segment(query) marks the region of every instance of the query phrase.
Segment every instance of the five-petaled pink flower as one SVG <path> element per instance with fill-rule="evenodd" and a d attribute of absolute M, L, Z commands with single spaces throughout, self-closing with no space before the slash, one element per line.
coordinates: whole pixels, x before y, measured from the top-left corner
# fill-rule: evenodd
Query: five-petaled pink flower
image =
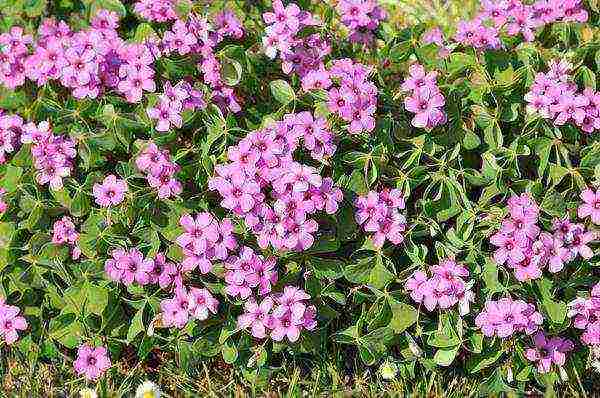
<path fill-rule="evenodd" d="M 101 346 L 95 348 L 87 344 L 83 344 L 78 349 L 77 357 L 74 363 L 74 368 L 76 373 L 83 376 L 90 381 L 94 381 L 101 377 L 111 365 L 111 362 L 105 347 Z"/>
<path fill-rule="evenodd" d="M 93 193 L 97 204 L 103 207 L 108 207 L 119 204 L 124 200 L 125 194 L 128 190 L 128 186 L 125 180 L 119 179 L 114 175 L 111 174 L 105 178 L 101 184 L 95 183 L 93 187 Z"/>

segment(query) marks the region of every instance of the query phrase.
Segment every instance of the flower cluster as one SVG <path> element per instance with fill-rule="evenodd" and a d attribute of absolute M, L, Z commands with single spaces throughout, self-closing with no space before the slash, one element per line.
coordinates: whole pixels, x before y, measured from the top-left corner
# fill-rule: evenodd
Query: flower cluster
<path fill-rule="evenodd" d="M 521 300 L 514 300 L 508 296 L 497 301 L 489 300 L 485 302 L 485 307 L 477 316 L 475 320 L 476 326 L 481 329 L 482 333 L 488 337 L 497 336 L 501 338 L 507 338 L 518 332 L 524 332 L 527 334 L 532 334 L 538 330 L 543 321 L 542 315 L 538 312 L 533 304 L 529 304 Z"/>
<path fill-rule="evenodd" d="M 404 239 L 403 233 L 406 229 L 406 218 L 400 211 L 405 208 L 404 199 L 400 190 L 396 189 L 390 190 L 386 188 L 380 192 L 371 191 L 366 195 L 358 197 L 355 202 L 356 211 L 355 218 L 358 224 L 362 226 L 365 231 L 373 234 L 372 238 L 374 246 L 379 248 L 384 245 L 386 239 L 396 245 L 402 243 Z"/>
<path fill-rule="evenodd" d="M 377 101 L 377 87 L 369 80 L 369 76 L 372 72 L 372 68 L 356 62 L 350 59 L 340 59 L 332 62 L 331 66 L 328 70 L 320 69 L 312 71 L 302 78 L 302 86 L 304 90 L 327 89 L 327 106 L 329 111 L 341 117 L 344 121 L 349 123 L 348 130 L 352 135 L 364 131 L 369 132 L 375 130 L 375 116 Z"/>
<path fill-rule="evenodd" d="M 53 225 L 53 230 L 52 243 L 58 245 L 67 244 L 72 248 L 71 254 L 72 258 L 76 260 L 80 257 L 81 251 L 76 243 L 79 239 L 79 233 L 77 232 L 74 224 L 70 217 L 64 216 L 59 220 L 55 221 Z"/>
<path fill-rule="evenodd" d="M 275 341 L 282 341 L 285 337 L 291 342 L 296 342 L 302 330 L 312 330 L 316 328 L 316 307 L 308 302 L 310 296 L 299 288 L 291 286 L 285 286 L 283 292 L 265 297 L 260 303 L 253 299 L 248 300 L 244 306 L 244 313 L 238 317 L 238 326 L 242 329 L 250 329 L 252 336 L 261 339 L 268 336 Z"/>
<path fill-rule="evenodd" d="M 175 288 L 174 296 L 169 299 L 162 300 L 160 304 L 162 315 L 162 326 L 169 327 L 183 328 L 191 318 L 199 320 L 205 320 L 209 317 L 209 313 L 217 314 L 218 302 L 207 289 L 194 287 L 188 289 L 184 287 Z"/>
<path fill-rule="evenodd" d="M 24 317 L 20 315 L 20 310 L 18 307 L 7 304 L 6 305 L 4 297 L 0 297 L 0 335 L 7 344 L 11 345 L 18 340 L 18 332 L 26 329 L 28 325 Z"/>
<path fill-rule="evenodd" d="M 175 11 L 176 1 L 174 0 L 140 0 L 134 4 L 134 11 L 146 20 L 158 22 L 165 22 L 177 19 L 178 17 Z"/>
<path fill-rule="evenodd" d="M 183 250 L 184 259 L 182 262 L 182 269 L 185 271 L 191 271 L 197 269 L 204 274 L 211 272 L 213 265 L 213 261 L 219 260 L 223 261 L 230 257 L 230 252 L 237 248 L 237 241 L 233 233 L 234 227 L 232 223 L 229 219 L 224 219 L 220 222 L 213 217 L 210 213 L 204 212 L 198 214 L 194 217 L 188 214 L 183 215 L 180 219 L 180 224 L 183 228 L 183 233 L 177 237 L 176 242 Z"/>
<path fill-rule="evenodd" d="M 342 23 L 350 30 L 349 40 L 353 43 L 359 43 L 367 45 L 372 43 L 375 38 L 373 33 L 382 21 L 387 18 L 386 12 L 378 5 L 376 0 L 340 0 L 336 7 L 341 16 Z"/>
<path fill-rule="evenodd" d="M 153 282 L 153 276 L 155 268 L 153 260 L 144 257 L 143 253 L 135 248 L 133 248 L 128 251 L 121 249 L 116 249 L 111 252 L 111 258 L 105 261 L 105 271 L 111 280 L 120 282 L 126 285 L 130 285 L 135 282 L 141 285 L 145 285 Z"/>
<path fill-rule="evenodd" d="M 98 379 L 104 373 L 110 368 L 111 364 L 107 349 L 103 346 L 93 347 L 88 344 L 83 344 L 78 348 L 77 357 L 73 363 L 75 372 L 79 375 L 83 375 L 87 380 L 94 381 Z"/>
<path fill-rule="evenodd" d="M 445 124 L 447 120 L 447 116 L 443 109 L 445 102 L 444 96 L 437 85 L 437 72 L 434 71 L 427 73 L 422 65 L 414 63 L 410 66 L 409 70 L 410 76 L 402 85 L 402 89 L 411 95 L 406 97 L 404 103 L 406 110 L 415 114 L 411 122 L 413 126 L 420 128 L 431 129 L 437 126 Z"/>
<path fill-rule="evenodd" d="M 135 162 L 138 169 L 146 174 L 146 179 L 151 187 L 157 189 L 159 198 L 162 199 L 178 196 L 182 191 L 182 184 L 175 178 L 175 174 L 179 171 L 179 166 L 175 163 L 171 161 L 171 157 L 168 150 L 161 150 L 155 143 L 150 142 L 142 152 L 136 157 Z"/>
<path fill-rule="evenodd" d="M 171 29 L 165 33 L 160 45 L 164 56 L 174 53 L 181 55 L 190 55 L 198 58 L 198 68 L 202 73 L 203 80 L 211 89 L 211 101 L 218 105 L 223 111 L 228 110 L 234 113 L 240 112 L 241 108 L 233 89 L 226 84 L 221 75 L 222 65 L 215 53 L 216 46 L 227 37 L 238 38 L 243 31 L 242 26 L 233 13 L 217 14 L 218 30 L 213 29 L 207 20 L 194 14 L 190 16 L 186 22 L 179 20 L 175 21 Z M 164 106 L 173 101 L 182 102 L 184 109 L 204 108 L 204 102 L 199 91 L 195 90 L 189 83 L 182 82 L 180 87 L 173 88 L 169 86 L 165 88 L 171 90 L 168 101 L 163 97 L 159 111 L 167 111 Z M 179 127 L 181 118 L 177 116 L 182 110 L 168 110 L 169 117 L 165 118 L 151 115 L 151 117 L 158 119 L 164 127 L 157 131 L 166 131 L 171 123 Z M 183 95 L 172 90 L 179 91 L 186 91 L 188 98 L 177 98 Z M 161 112 L 151 111 L 156 114 Z"/>
<path fill-rule="evenodd" d="M 112 174 L 106 177 L 101 184 L 96 182 L 93 187 L 93 194 L 95 198 L 95 202 L 102 207 L 109 207 L 117 205 L 123 201 L 128 190 L 128 186 L 125 180 L 120 179 Z"/>
<path fill-rule="evenodd" d="M 37 182 L 42 185 L 49 184 L 50 188 L 54 190 L 60 190 L 63 186 L 63 178 L 69 176 L 73 167 L 73 162 L 76 155 L 75 145 L 74 141 L 64 136 L 55 136 L 51 130 L 48 121 L 43 121 L 36 126 L 32 121 L 23 127 L 23 131 L 21 137 L 21 143 L 26 144 L 31 144 L 31 153 L 34 159 L 34 166 L 38 171 L 36 177 Z"/>
<path fill-rule="evenodd" d="M 9 89 L 13 89 L 24 84 L 26 76 L 26 66 L 29 49 L 28 46 L 32 44 L 34 38 L 30 35 L 25 35 L 22 27 L 14 26 L 7 32 L 0 35 L 0 82 Z"/>
<path fill-rule="evenodd" d="M 116 249 L 111 252 L 111 258 L 105 261 L 105 271 L 110 279 L 127 285 L 131 285 L 135 282 L 140 285 L 157 284 L 163 289 L 180 288 L 183 284 L 182 267 L 167 260 L 163 253 L 157 253 L 153 259 L 146 258 L 139 250 L 134 248 L 128 251 L 121 249 Z"/>
<path fill-rule="evenodd" d="M 286 74 L 295 73 L 300 76 L 303 90 L 307 92 L 315 90 L 327 90 L 327 109 L 349 123 L 348 130 L 352 134 L 364 131 L 371 132 L 375 127 L 375 114 L 377 102 L 377 87 L 368 79 L 373 69 L 350 59 L 341 59 L 333 61 L 329 68 L 325 67 L 324 58 L 331 53 L 331 46 L 316 33 L 303 38 L 295 37 L 304 27 L 316 25 L 318 21 L 308 13 L 301 11 L 295 3 L 290 3 L 285 9 L 279 0 L 273 2 L 274 11 L 263 14 L 263 18 L 269 25 L 266 30 L 267 34 L 263 40 L 266 54 L 274 59 L 279 51 L 282 62 L 282 69 Z"/>
<path fill-rule="evenodd" d="M 0 114 L 0 164 L 5 163 L 7 159 L 6 156 L 16 151 L 21 143 L 20 139 L 23 129 L 23 120 L 19 115 Z"/>
<path fill-rule="evenodd" d="M 343 198 L 341 190 L 335 186 L 331 178 L 322 178 L 315 168 L 294 161 L 292 155 L 302 142 L 316 160 L 334 154 L 333 137 L 325 120 L 320 118 L 313 118 L 311 114 L 307 113 L 285 115 L 283 121 L 277 122 L 267 128 L 250 133 L 235 146 L 229 148 L 228 155 L 230 162 L 216 166 L 216 176 L 209 181 L 209 188 L 218 192 L 222 196 L 221 206 L 244 218 L 246 225 L 256 234 L 260 248 L 266 248 L 270 243 L 275 249 L 305 250 L 312 246 L 318 226 L 317 222 L 308 217 L 318 211 L 334 214 Z"/>
<path fill-rule="evenodd" d="M 284 63 L 283 69 L 285 73 L 289 73 L 293 70 L 302 77 L 306 72 L 322 64 L 322 59 L 331 52 L 330 46 L 319 38 L 315 33 L 305 38 L 298 37 L 299 32 L 306 27 L 319 25 L 321 23 L 309 13 L 301 10 L 296 3 L 290 3 L 285 7 L 281 0 L 274 0 L 272 6 L 274 11 L 263 13 L 263 19 L 267 25 L 263 39 L 263 45 L 267 56 L 273 59 L 279 54 Z"/>
<path fill-rule="evenodd" d="M 226 293 L 234 297 L 238 296 L 244 300 L 251 296 L 254 288 L 258 288 L 258 294 L 263 295 L 268 294 L 272 290 L 272 285 L 276 283 L 278 278 L 276 267 L 276 260 L 271 257 L 265 259 L 263 256 L 255 254 L 251 248 L 244 246 L 239 251 L 239 256 L 230 256 L 225 262 L 225 267 L 227 271 L 225 274 L 225 281 L 227 284 L 225 288 Z"/>
<path fill-rule="evenodd" d="M 560 21 L 567 22 L 585 22 L 588 18 L 588 14 L 580 0 L 538 0 L 531 5 L 525 4 L 519 0 L 502 1 L 484 0 L 482 4 L 482 9 L 475 19 L 468 21 L 463 21 L 459 23 L 454 39 L 461 44 L 479 49 L 497 49 L 503 46 L 499 36 L 500 31 L 504 30 L 508 36 L 515 36 L 520 35 L 528 42 L 533 41 L 537 30 L 548 24 Z"/>
<path fill-rule="evenodd" d="M 0 78 L 0 82 L 11 88 L 24 84 L 26 77 L 41 86 L 52 80 L 58 81 L 65 87 L 70 88 L 75 98 L 95 98 L 107 89 L 113 89 L 123 94 L 128 101 L 137 103 L 141 100 L 143 91 L 155 91 L 154 72 L 151 66 L 154 60 L 148 48 L 142 44 L 128 43 L 118 36 L 118 15 L 112 11 L 100 10 L 92 20 L 90 28 L 74 33 L 65 22 L 46 18 L 39 27 L 37 41 L 33 43 L 32 36 L 23 36 L 21 27 L 13 27 L 10 32 L 4 35 L 2 40 L 11 44 L 4 49 L 5 58 L 0 66 L 4 71 Z M 28 45 L 33 44 L 33 52 L 29 54 Z"/>
<path fill-rule="evenodd" d="M 525 281 L 540 278 L 543 270 L 547 265 L 549 271 L 553 273 L 559 272 L 563 269 L 565 264 L 573 260 L 579 255 L 585 259 L 591 258 L 593 254 L 588 244 L 595 237 L 593 232 L 588 231 L 584 225 L 570 222 L 568 215 L 560 219 L 554 219 L 552 225 L 553 233 L 543 232 L 538 225 L 539 207 L 527 193 L 519 196 L 512 196 L 508 201 L 508 215 L 502 222 L 500 230 L 490 238 L 490 242 L 497 247 L 494 253 L 494 260 L 500 265 L 505 264 L 514 270 L 516 280 Z"/>
<path fill-rule="evenodd" d="M 537 363 L 537 368 L 539 373 L 546 373 L 550 372 L 553 364 L 561 367 L 565 364 L 567 352 L 568 353 L 573 350 L 574 346 L 572 342 L 568 339 L 557 337 L 548 338 L 542 331 L 538 331 L 533 337 L 535 347 L 526 349 L 524 354 L 526 358 L 532 362 Z"/>
<path fill-rule="evenodd" d="M 469 272 L 467 268 L 451 259 L 442 260 L 439 265 L 431 266 L 430 269 L 432 275 L 429 279 L 426 273 L 420 270 L 415 271 L 411 277 L 406 282 L 405 287 L 410 293 L 412 299 L 419 304 L 423 304 L 428 311 L 432 311 L 437 307 L 444 309 L 450 308 L 457 304 L 459 305 L 459 311 L 461 315 L 465 315 L 469 313 L 470 302 L 474 301 L 474 294 L 463 278 L 469 277 Z"/>
<path fill-rule="evenodd" d="M 246 246 L 241 247 L 234 253 L 238 246 L 233 233 L 233 225 L 227 218 L 219 222 L 210 213 L 200 213 L 194 218 L 189 215 L 182 216 L 180 223 L 185 230 L 175 241 L 183 249 L 184 257 L 181 270 L 188 272 L 198 269 L 204 275 L 212 270 L 214 260 L 223 260 L 226 270 L 224 277 L 226 285 L 223 291 L 228 295 L 244 300 L 245 313 L 239 318 L 238 323 L 242 329 L 251 328 L 254 337 L 265 338 L 269 329 L 272 340 L 279 341 L 286 337 L 292 342 L 297 340 L 302 329 L 313 330 L 316 326 L 316 308 L 308 303 L 310 296 L 298 288 L 286 286 L 283 293 L 272 293 L 272 287 L 278 280 L 275 257 L 265 258 Z M 189 293 L 185 287 L 176 287 L 174 296 L 161 302 L 163 326 L 182 328 L 186 325 L 190 317 L 202 320 L 206 319 L 210 312 L 217 313 L 218 301 L 205 289 L 191 288 Z M 263 296 L 261 304 L 257 304 L 255 296 Z"/>
<path fill-rule="evenodd" d="M 560 126 L 569 123 L 576 125 L 585 132 L 590 134 L 600 129 L 600 94 L 590 88 L 585 89 L 580 93 L 576 84 L 572 81 L 570 64 L 563 60 L 554 60 L 549 63 L 548 72 L 537 74 L 529 92 L 525 96 L 528 111 L 539 115 L 544 118 L 553 120 L 555 125 Z"/>
<path fill-rule="evenodd" d="M 600 283 L 596 283 L 591 290 L 590 298 L 584 298 L 580 297 L 573 300 L 568 304 L 568 309 L 567 316 L 572 319 L 574 327 L 584 331 L 581 337 L 581 341 L 586 345 L 595 346 L 600 345 Z"/>
<path fill-rule="evenodd" d="M 181 81 L 173 87 L 168 81 L 165 84 L 163 93 L 159 97 L 156 105 L 147 109 L 147 113 L 150 118 L 157 120 L 156 131 L 163 132 L 168 132 L 172 125 L 180 129 L 183 123 L 182 112 L 186 110 L 204 109 L 206 106 L 202 93 L 186 81 Z"/>

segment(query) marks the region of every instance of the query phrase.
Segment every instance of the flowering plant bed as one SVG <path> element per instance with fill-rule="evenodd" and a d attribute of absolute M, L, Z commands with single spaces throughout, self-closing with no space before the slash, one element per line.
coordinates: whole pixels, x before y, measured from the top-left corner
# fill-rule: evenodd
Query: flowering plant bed
<path fill-rule="evenodd" d="M 317 386 L 333 384 L 343 391 L 359 384 L 339 383 L 337 372 L 368 378 L 382 389 L 427 394 L 431 374 L 477 384 L 471 392 L 488 394 L 566 391 L 586 394 L 600 366 L 600 283 L 598 243 L 600 228 L 600 96 L 596 88 L 600 56 L 598 3 L 580 0 L 483 0 L 471 18 L 444 23 L 396 23 L 402 7 L 373 0 L 300 1 L 80 0 L 33 0 L 12 5 L 1 1 L 0 68 L 0 332 L 5 390 L 35 394 L 128 395 L 148 396 L 214 393 L 211 387 L 189 384 L 202 373 L 231 371 L 246 391 L 277 391 L 334 392 Z M 48 385 L 37 385 L 32 376 L 42 369 L 51 373 Z M 313 388 L 298 383 L 299 375 L 316 380 Z M 19 371 L 30 375 L 14 385 Z"/>

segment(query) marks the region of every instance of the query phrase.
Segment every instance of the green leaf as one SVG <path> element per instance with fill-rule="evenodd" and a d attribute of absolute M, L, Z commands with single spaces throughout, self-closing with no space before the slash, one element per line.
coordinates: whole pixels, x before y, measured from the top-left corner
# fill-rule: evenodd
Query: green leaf
<path fill-rule="evenodd" d="M 242 77 L 243 69 L 241 64 L 237 60 L 231 59 L 227 57 L 223 57 L 221 61 L 221 73 L 222 77 L 226 83 L 230 86 L 235 86 L 240 83 Z"/>
<path fill-rule="evenodd" d="M 231 344 L 228 342 L 222 346 L 222 351 L 223 359 L 227 364 L 231 364 L 235 363 L 238 357 L 238 351 L 235 345 Z"/>
<path fill-rule="evenodd" d="M 128 343 L 131 343 L 139 333 L 143 332 L 145 329 L 143 322 L 143 316 L 145 305 L 143 305 L 136 313 L 132 319 L 128 330 L 126 339 Z"/>
<path fill-rule="evenodd" d="M 23 174 L 23 170 L 21 167 L 17 167 L 7 164 L 6 170 L 2 179 L 2 186 L 8 193 L 13 192 L 17 190 L 21 177 Z"/>
<path fill-rule="evenodd" d="M 295 100 L 295 95 L 294 91 L 290 85 L 286 81 L 282 80 L 273 80 L 270 84 L 271 93 L 277 101 L 283 105 L 286 105 Z"/>
<path fill-rule="evenodd" d="M 84 3 L 88 3 L 90 8 L 90 16 L 96 16 L 97 12 L 103 9 L 116 12 L 122 17 L 126 17 L 126 9 L 124 5 L 118 0 L 84 0 Z"/>
<path fill-rule="evenodd" d="M 141 23 L 137 26 L 133 40 L 137 42 L 143 43 L 144 42 L 148 39 L 157 36 L 151 25 L 147 23 Z"/>
<path fill-rule="evenodd" d="M 550 188 L 546 193 L 542 202 L 540 206 L 542 210 L 549 214 L 553 216 L 558 217 L 562 216 L 566 211 L 566 203 L 564 197 L 554 189 Z"/>
<path fill-rule="evenodd" d="M 392 314 L 392 318 L 390 322 L 389 326 L 397 335 L 403 332 L 411 326 L 416 323 L 418 317 L 418 313 L 413 307 L 409 305 L 395 300 L 390 297 L 388 300 L 391 310 Z"/>
<path fill-rule="evenodd" d="M 437 350 L 434 356 L 434 361 L 437 365 L 446 367 L 451 365 L 455 358 L 459 350 L 458 346 L 446 349 L 441 349 Z"/>
<path fill-rule="evenodd" d="M 371 271 L 369 275 L 369 283 L 378 289 L 382 289 L 386 287 L 389 283 L 395 279 L 395 275 L 388 269 L 384 263 L 385 259 L 379 254 L 376 258 L 375 265 Z"/>
<path fill-rule="evenodd" d="M 493 346 L 487 348 L 485 352 L 481 354 L 471 356 L 467 362 L 467 368 L 470 373 L 476 373 L 483 369 L 484 369 L 495 363 L 502 355 L 505 352 L 502 348 L 500 342 L 496 342 Z"/>
<path fill-rule="evenodd" d="M 316 277 L 320 279 L 338 279 L 342 277 L 344 273 L 344 262 L 340 260 L 336 259 L 330 259 L 315 257 L 310 258 L 310 265 L 312 266 L 313 272 Z"/>
<path fill-rule="evenodd" d="M 87 296 L 86 309 L 92 313 L 101 316 L 108 304 L 108 291 L 106 288 L 96 285 L 92 284 L 88 282 L 84 287 L 87 292 Z"/>
<path fill-rule="evenodd" d="M 565 321 L 567 313 L 567 304 L 562 301 L 555 301 L 554 299 L 555 295 L 553 291 L 553 285 L 552 281 L 544 277 L 544 278 L 536 280 L 536 284 L 542 297 L 542 306 L 551 321 L 555 324 L 561 324 Z"/>
<path fill-rule="evenodd" d="M 477 148 L 481 145 L 481 141 L 478 135 L 471 131 L 466 131 L 462 141 L 463 147 L 468 150 L 473 150 Z"/>
<path fill-rule="evenodd" d="M 494 122 L 484 129 L 484 140 L 492 150 L 496 150 L 500 149 L 503 145 L 503 137 L 502 132 L 499 126 L 496 122 Z"/>

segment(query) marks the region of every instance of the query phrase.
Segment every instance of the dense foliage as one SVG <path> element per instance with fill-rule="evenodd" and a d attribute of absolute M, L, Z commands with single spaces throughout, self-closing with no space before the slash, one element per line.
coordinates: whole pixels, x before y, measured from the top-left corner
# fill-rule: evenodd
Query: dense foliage
<path fill-rule="evenodd" d="M 64 392 L 88 386 L 108 395 L 141 369 L 175 361 L 184 373 L 216 363 L 239 369 L 249 386 L 266 385 L 277 367 L 293 358 L 303 372 L 332 353 L 378 371 L 380 379 L 424 380 L 430 373 L 447 372 L 478 380 L 480 392 L 552 390 L 565 383 L 584 391 L 600 364 L 600 282 L 598 247 L 600 216 L 600 94 L 595 88 L 600 65 L 599 6 L 595 0 L 484 0 L 473 17 L 443 29 L 429 22 L 402 27 L 393 22 L 394 7 L 375 0 L 308 1 L 70 0 L 1 1 L 0 77 L 0 335 L 5 359 L 61 367 L 72 381 Z"/>

